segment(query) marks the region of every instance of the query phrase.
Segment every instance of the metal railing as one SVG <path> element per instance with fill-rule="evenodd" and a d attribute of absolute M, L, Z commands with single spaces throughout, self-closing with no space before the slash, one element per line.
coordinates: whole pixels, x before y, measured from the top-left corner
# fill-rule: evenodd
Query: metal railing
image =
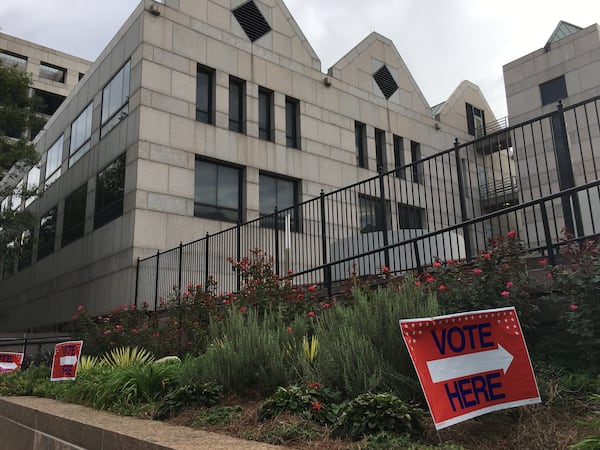
<path fill-rule="evenodd" d="M 363 275 L 374 273 L 384 266 L 397 273 L 423 269 L 435 259 L 470 258 L 479 249 L 485 248 L 488 238 L 513 230 L 517 231 L 528 252 L 553 256 L 566 226 L 577 238 L 598 235 L 600 219 L 593 213 L 600 209 L 600 188 L 597 183 L 600 165 L 599 109 L 600 96 L 567 108 L 559 104 L 556 111 L 462 144 L 456 142 L 453 148 L 332 192 L 326 193 L 297 205 L 202 238 L 138 261 L 135 294 L 136 302 L 146 301 L 156 308 L 161 299 L 185 289 L 187 285 L 216 280 L 218 292 L 236 291 L 241 287 L 239 273 L 233 271 L 229 259 L 239 260 L 255 248 L 273 256 L 275 273 L 288 276 L 297 284 L 320 284 L 331 294 L 336 282 L 346 279 L 352 273 Z"/>
<path fill-rule="evenodd" d="M 43 336 L 28 336 L 24 335 L 24 337 L 0 337 L 0 352 L 16 352 L 24 354 L 26 359 L 32 359 L 41 354 L 52 351 L 55 344 L 71 340 L 71 337 L 59 335 Z"/>

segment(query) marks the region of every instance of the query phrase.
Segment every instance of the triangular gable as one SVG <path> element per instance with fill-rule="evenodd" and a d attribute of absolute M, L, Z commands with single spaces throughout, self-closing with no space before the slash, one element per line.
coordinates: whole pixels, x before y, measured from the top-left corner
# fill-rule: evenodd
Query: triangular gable
<path fill-rule="evenodd" d="M 467 80 L 463 80 L 457 87 L 446 101 L 436 106 L 435 113 L 432 107 L 432 114 L 436 120 L 460 130 L 467 130 L 466 119 L 466 103 L 472 104 L 471 105 L 484 111 L 485 115 L 486 123 L 491 125 L 497 121 L 496 117 L 481 90 L 479 86 Z"/>
<path fill-rule="evenodd" d="M 430 107 L 396 48 L 391 40 L 373 31 L 363 40 L 329 69 L 328 73 L 331 77 L 342 81 L 390 102 L 395 103 L 428 116 L 430 115 Z"/>
<path fill-rule="evenodd" d="M 549 39 L 546 45 L 554 43 L 583 29 L 583 28 L 569 23 L 564 21 L 560 21 L 552 34 Z"/>

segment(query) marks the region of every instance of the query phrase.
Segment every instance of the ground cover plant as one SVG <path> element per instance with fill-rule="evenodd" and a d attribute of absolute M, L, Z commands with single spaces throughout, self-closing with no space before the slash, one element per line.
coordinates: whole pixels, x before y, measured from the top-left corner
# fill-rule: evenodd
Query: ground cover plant
<path fill-rule="evenodd" d="M 369 278 L 350 277 L 347 290 L 334 298 L 319 298 L 318 286 L 293 287 L 287 278 L 273 274 L 272 259 L 256 249 L 248 258 L 232 262 L 244 283 L 239 293 L 216 294 L 214 286 L 193 285 L 161 303 L 160 312 L 149 311 L 146 306 L 124 305 L 108 316 L 91 317 L 84 307 L 77 310 L 73 328 L 75 335 L 84 339 L 88 356 L 82 360 L 81 371 L 74 382 L 49 383 L 47 367 L 33 367 L 23 372 L 0 376 L 0 395 L 42 395 L 126 414 L 136 414 L 298 448 L 435 448 L 443 442 L 444 448 L 565 448 L 580 441 L 581 448 L 599 438 L 595 410 L 600 389 L 596 354 L 600 330 L 596 324 L 600 278 L 597 242 L 568 241 L 560 265 L 549 267 L 546 257 L 536 261 L 538 285 L 528 276 L 518 236 L 513 232 L 495 239 L 471 261 L 436 260 L 424 274 L 396 277 L 385 267 Z M 398 326 L 399 319 L 510 305 L 517 307 L 527 335 L 534 341 L 532 355 L 544 404 L 498 412 L 435 433 L 426 415 L 423 398 Z M 539 305 L 558 311 L 551 324 L 541 322 Z M 182 359 L 155 363 L 155 358 L 177 353 Z"/>

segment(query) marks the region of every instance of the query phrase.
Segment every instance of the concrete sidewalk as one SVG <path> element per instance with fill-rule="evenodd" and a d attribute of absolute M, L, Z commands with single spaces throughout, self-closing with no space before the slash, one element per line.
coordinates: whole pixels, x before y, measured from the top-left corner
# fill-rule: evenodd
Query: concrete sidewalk
<path fill-rule="evenodd" d="M 204 431 L 168 424 L 158 421 L 122 416 L 73 404 L 64 403 L 51 399 L 32 397 L 0 397 L 0 450 L 43 450 L 47 449 L 66 450 L 84 449 L 115 450 L 121 449 L 134 450 L 161 450 L 166 449 L 189 450 L 193 449 L 208 450 L 248 449 L 253 450 L 283 449 L 283 447 L 248 441 Z"/>

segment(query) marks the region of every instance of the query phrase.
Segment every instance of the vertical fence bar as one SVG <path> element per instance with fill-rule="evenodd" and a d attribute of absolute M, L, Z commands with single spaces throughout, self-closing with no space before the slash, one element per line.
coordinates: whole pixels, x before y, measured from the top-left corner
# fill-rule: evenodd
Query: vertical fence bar
<path fill-rule="evenodd" d="M 209 287 L 209 249 L 210 235 L 207 231 L 205 238 L 205 281 L 204 285 L 205 287 L 205 291 L 208 291 Z"/>
<path fill-rule="evenodd" d="M 236 261 L 240 261 L 241 259 L 241 222 L 242 221 L 238 220 L 236 228 Z M 241 289 L 241 275 L 239 269 L 236 273 L 236 286 L 238 293 Z"/>
<path fill-rule="evenodd" d="M 321 235 L 322 257 L 323 271 L 324 279 L 327 290 L 328 297 L 332 297 L 332 287 L 331 270 L 331 266 L 328 261 L 327 242 L 326 217 L 325 199 L 325 195 L 323 190 L 321 190 L 320 195 L 320 209 Z"/>
<path fill-rule="evenodd" d="M 182 288 L 182 270 L 183 248 L 183 244 L 180 240 L 179 249 L 179 253 L 178 258 L 179 256 L 178 267 L 178 302 L 179 302 L 181 294 Z"/>
<path fill-rule="evenodd" d="M 279 256 L 280 252 L 279 231 L 279 212 L 277 207 L 275 207 L 273 218 L 274 220 L 274 243 L 275 247 L 274 256 L 275 274 L 278 275 L 280 274 L 280 260 Z"/>
<path fill-rule="evenodd" d="M 540 207 L 543 227 L 548 255 L 547 254 L 549 265 L 553 266 L 556 264 L 552 241 L 548 219 L 545 203 L 546 202 L 540 201 Z"/>
<path fill-rule="evenodd" d="M 460 148 L 458 139 L 455 139 L 454 145 L 458 185 L 461 214 L 461 222 L 464 222 L 467 218 L 467 208 L 464 189 L 463 176 L 459 152 Z M 470 232 L 468 225 L 464 225 L 463 230 L 466 254 L 466 259 L 471 259 L 472 255 Z"/>
<path fill-rule="evenodd" d="M 388 231 L 387 212 L 386 204 L 387 202 L 385 193 L 384 171 L 383 167 L 378 167 L 379 177 L 380 201 L 380 210 L 381 224 L 383 236 L 383 244 L 385 248 L 384 255 L 384 264 L 388 269 L 390 266 L 390 261 L 389 250 L 387 247 L 389 243 Z"/>
<path fill-rule="evenodd" d="M 159 265 L 160 257 L 160 252 L 161 251 L 157 250 L 156 259 L 156 267 L 155 288 L 154 308 L 155 312 L 157 310 L 158 302 L 159 281 L 159 275 L 160 269 Z"/>
<path fill-rule="evenodd" d="M 136 274 L 135 283 L 134 300 L 134 304 L 137 309 L 138 304 L 138 300 L 139 282 L 140 261 L 140 257 L 137 257 L 136 264 Z"/>

